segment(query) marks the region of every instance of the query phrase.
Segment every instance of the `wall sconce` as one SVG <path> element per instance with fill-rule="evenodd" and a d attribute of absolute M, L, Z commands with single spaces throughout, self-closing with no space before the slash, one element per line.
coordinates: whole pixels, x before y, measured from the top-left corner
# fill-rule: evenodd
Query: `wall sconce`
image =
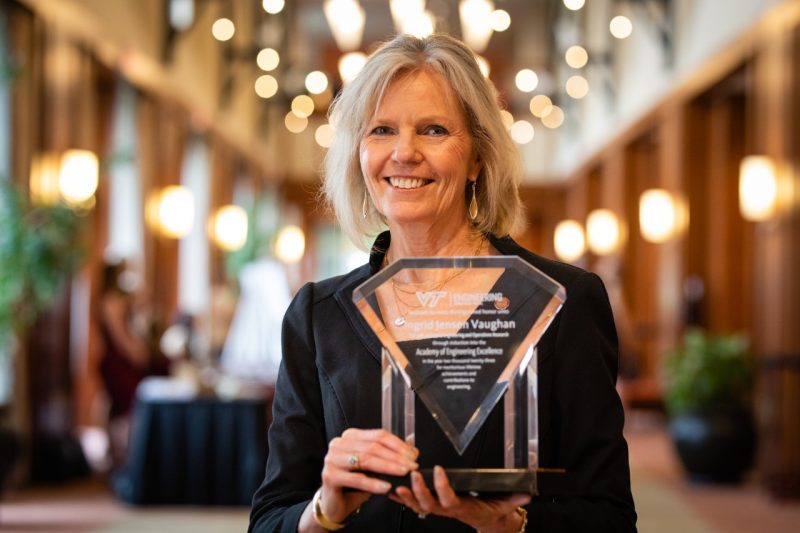
<path fill-rule="evenodd" d="M 247 240 L 248 230 L 248 217 L 246 212 L 242 207 L 235 205 L 227 205 L 219 208 L 210 220 L 209 228 L 209 232 L 212 239 L 220 248 L 226 251 L 235 251 L 241 249 L 245 244 Z"/>
<path fill-rule="evenodd" d="M 60 201 L 59 180 L 60 158 L 56 153 L 48 152 L 35 155 L 31 162 L 29 182 L 29 189 L 32 202 L 36 204 L 45 205 L 53 205 Z"/>
<path fill-rule="evenodd" d="M 92 151 L 72 149 L 67 151 L 62 155 L 58 182 L 61 195 L 67 203 L 73 206 L 85 206 L 91 203 L 98 186 L 98 158 Z"/>
<path fill-rule="evenodd" d="M 607 255 L 617 250 L 622 242 L 622 234 L 620 221 L 614 212 L 608 209 L 597 209 L 588 214 L 586 225 L 586 234 L 589 251 L 597 255 Z"/>
<path fill-rule="evenodd" d="M 351 51 L 359 48 L 362 40 L 365 20 L 365 13 L 363 7 L 355 0 L 327 0 L 323 7 L 325 15 L 338 48 L 342 51 Z"/>
<path fill-rule="evenodd" d="M 775 165 L 770 157 L 750 155 L 743 158 L 740 164 L 739 181 L 739 206 L 742 217 L 747 220 L 757 222 L 768 220 L 775 214 L 778 201 L 778 184 Z"/>
<path fill-rule="evenodd" d="M 654 243 L 663 243 L 668 241 L 678 234 L 685 226 L 689 215 L 683 206 L 674 195 L 664 189 L 651 189 L 642 193 L 639 204 L 639 219 L 641 236 L 647 241 Z"/>
<path fill-rule="evenodd" d="M 149 226 L 155 231 L 168 238 L 179 239 L 187 236 L 192 230 L 194 223 L 194 198 L 192 193 L 186 186 L 170 185 L 160 191 L 152 193 L 147 202 L 146 211 L 146 218 Z"/>
<path fill-rule="evenodd" d="M 289 225 L 282 228 L 279 232 L 276 238 L 274 249 L 276 257 L 281 261 L 285 263 L 296 263 L 302 258 L 305 250 L 305 235 L 300 227 Z"/>
<path fill-rule="evenodd" d="M 34 157 L 31 163 L 31 169 L 29 181 L 31 198 L 34 203 L 50 205 L 62 200 L 72 207 L 83 208 L 92 207 L 94 203 L 94 198 L 98 185 L 98 158 L 94 153 L 88 150 L 71 149 L 66 151 L 61 155 L 51 152 L 42 153 Z"/>
<path fill-rule="evenodd" d="M 583 229 L 580 223 L 574 220 L 563 220 L 556 226 L 554 234 L 554 244 L 556 255 L 562 260 L 568 262 L 574 261 L 581 257 L 585 252 L 586 248 L 586 243 Z"/>

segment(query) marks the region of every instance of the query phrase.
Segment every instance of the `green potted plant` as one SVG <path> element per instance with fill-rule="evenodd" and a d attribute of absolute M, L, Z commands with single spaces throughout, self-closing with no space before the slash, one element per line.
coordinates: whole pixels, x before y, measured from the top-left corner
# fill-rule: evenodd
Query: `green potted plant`
<path fill-rule="evenodd" d="M 691 479 L 700 481 L 723 482 L 738 482 L 745 471 L 752 466 L 756 440 L 751 403 L 755 371 L 747 340 L 742 335 L 713 335 L 699 328 L 686 330 L 682 343 L 668 355 L 665 364 L 665 402 L 670 419 L 670 431 L 678 453 Z"/>
<path fill-rule="evenodd" d="M 65 282 L 78 265 L 83 255 L 78 241 L 82 220 L 80 214 L 65 205 L 32 205 L 16 186 L 0 175 L 0 441 L 4 450 L 18 450 L 17 437 L 3 418 L 7 418 L 13 396 L 14 354 L 27 329 L 39 315 L 59 294 Z M 14 453 L 0 453 L 0 489 L 4 483 L 2 477 L 11 471 Z"/>

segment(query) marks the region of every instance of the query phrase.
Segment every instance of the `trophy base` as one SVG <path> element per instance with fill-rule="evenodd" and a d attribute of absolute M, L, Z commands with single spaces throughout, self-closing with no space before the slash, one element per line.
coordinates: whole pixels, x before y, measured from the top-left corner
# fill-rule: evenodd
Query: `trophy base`
<path fill-rule="evenodd" d="M 500 468 L 487 469 L 445 468 L 449 482 L 457 493 L 475 493 L 479 494 L 494 493 L 526 493 L 534 496 L 538 494 L 537 477 L 537 471 L 529 469 L 506 469 Z M 410 476 L 400 476 L 376 475 L 374 476 L 392 483 L 392 489 L 402 486 L 410 487 Z M 433 475 L 433 469 L 421 469 L 420 471 L 426 484 L 430 490 L 434 490 Z"/>

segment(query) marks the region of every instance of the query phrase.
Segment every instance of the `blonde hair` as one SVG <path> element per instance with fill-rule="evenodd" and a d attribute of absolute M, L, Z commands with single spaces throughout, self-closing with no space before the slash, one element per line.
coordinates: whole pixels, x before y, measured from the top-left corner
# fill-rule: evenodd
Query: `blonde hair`
<path fill-rule="evenodd" d="M 472 224 L 476 231 L 504 236 L 521 227 L 524 215 L 518 192 L 521 175 L 520 155 L 502 121 L 496 88 L 481 73 L 473 54 L 463 43 L 448 35 L 435 34 L 425 38 L 400 35 L 380 46 L 371 56 L 358 76 L 339 93 L 330 108 L 330 121 L 335 131 L 333 143 L 325 156 L 323 191 L 343 230 L 358 246 L 367 249 L 369 239 L 384 229 L 386 222 L 371 201 L 367 202 L 366 218 L 362 212 L 362 204 L 367 191 L 359 160 L 359 145 L 388 85 L 401 75 L 425 69 L 438 73 L 448 82 L 460 102 L 472 141 L 473 152 L 481 164 L 476 186 L 479 214 Z M 472 194 L 471 187 L 466 187 L 465 202 L 468 206 Z"/>

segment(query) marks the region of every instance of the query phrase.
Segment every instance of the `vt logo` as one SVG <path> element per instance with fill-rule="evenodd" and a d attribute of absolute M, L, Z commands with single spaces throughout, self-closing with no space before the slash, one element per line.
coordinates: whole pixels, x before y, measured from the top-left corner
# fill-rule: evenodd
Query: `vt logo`
<path fill-rule="evenodd" d="M 448 294 L 444 291 L 429 291 L 425 292 L 419 291 L 415 294 L 423 307 L 427 307 L 431 308 L 436 306 L 441 299 Z"/>

